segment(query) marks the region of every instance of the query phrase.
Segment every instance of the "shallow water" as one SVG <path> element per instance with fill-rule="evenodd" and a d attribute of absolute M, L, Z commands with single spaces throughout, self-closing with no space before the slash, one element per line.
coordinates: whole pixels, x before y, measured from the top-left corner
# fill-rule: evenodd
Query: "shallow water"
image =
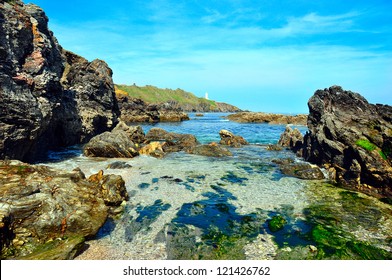
<path fill-rule="evenodd" d="M 224 158 L 212 158 L 182 153 L 172 153 L 161 159 L 143 156 L 132 159 L 96 159 L 83 157 L 76 146 L 68 155 L 64 150 L 60 156 L 53 152 L 51 161 L 44 164 L 69 170 L 79 167 L 88 176 L 102 170 L 107 174 L 119 174 L 124 178 L 130 199 L 124 206 L 124 213 L 120 216 L 109 220 L 99 233 L 95 240 L 88 241 L 90 248 L 77 258 L 84 259 L 279 259 L 334 258 L 391 258 L 388 254 L 377 255 L 370 249 L 383 252 L 392 252 L 392 207 L 366 195 L 352 193 L 330 185 L 323 181 L 312 182 L 284 176 L 271 159 L 290 157 L 298 161 L 290 151 L 269 151 L 262 145 L 251 145 L 238 149 L 230 149 L 235 156 Z M 200 142 L 219 141 L 219 129 L 227 129 L 239 134 L 252 143 L 276 143 L 285 126 L 270 126 L 263 124 L 238 124 L 221 119 L 219 114 L 212 114 L 201 118 L 177 124 L 156 124 L 169 131 L 195 134 Z M 268 225 L 274 216 L 282 216 L 286 222 L 281 230 L 273 232 Z M 124 162 L 132 166 L 124 169 L 109 169 L 109 164 L 117 161 Z M 339 248 L 329 240 L 339 240 Z M 148 130 L 153 125 L 144 125 L 144 131 Z M 310 245 L 317 247 L 317 251 L 309 250 Z M 360 253 L 366 249 L 367 255 Z M 342 251 L 341 247 L 350 248 Z"/>

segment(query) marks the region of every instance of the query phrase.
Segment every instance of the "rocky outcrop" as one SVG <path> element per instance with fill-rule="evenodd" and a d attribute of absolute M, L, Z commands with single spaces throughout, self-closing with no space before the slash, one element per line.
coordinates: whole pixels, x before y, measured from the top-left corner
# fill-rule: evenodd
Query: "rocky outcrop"
<path fill-rule="evenodd" d="M 288 115 L 268 113 L 254 112 L 239 112 L 241 113 L 232 114 L 227 117 L 229 120 L 242 123 L 258 123 L 281 124 L 287 124 L 306 125 L 307 121 L 307 115 L 303 114 L 295 115 Z"/>
<path fill-rule="evenodd" d="M 24 5 L 20 0 L 0 2 L 0 153 L 0 158 L 6 158 L 19 159 L 25 161 L 33 161 L 48 149 L 53 149 L 86 141 L 93 136 L 115 126 L 119 113 L 114 91 L 110 68 L 103 61 L 97 60 L 90 62 L 70 52 L 63 50 L 47 26 L 48 20 L 43 10 L 34 4 Z"/>
<path fill-rule="evenodd" d="M 237 148 L 242 146 L 243 145 L 248 145 L 248 142 L 241 136 L 235 135 L 231 132 L 227 130 L 220 130 L 219 134 L 221 139 L 220 142 L 221 145 L 225 145 L 235 147 Z"/>
<path fill-rule="evenodd" d="M 279 145 L 283 147 L 286 147 L 296 152 L 300 151 L 302 149 L 303 145 L 303 136 L 301 132 L 296 128 L 293 129 L 292 127 L 288 126 L 286 126 L 285 131 L 282 133 L 278 142 L 278 146 Z"/>
<path fill-rule="evenodd" d="M 160 128 L 153 128 L 147 133 L 146 138 L 147 142 L 151 142 L 155 141 L 167 143 L 163 146 L 163 150 L 166 154 L 168 152 L 172 152 L 185 151 L 198 145 L 199 143 L 194 135 L 188 134 L 183 134 L 168 132 Z"/>
<path fill-rule="evenodd" d="M 175 108 L 170 105 L 170 103 L 153 104 L 149 104 L 140 99 L 134 99 L 124 94 L 119 94 L 118 91 L 116 95 L 117 97 L 119 106 L 121 113 L 121 119 L 125 122 L 129 123 L 146 122 L 152 123 L 159 122 L 178 122 L 186 120 L 189 120 L 189 116 L 183 111 L 179 108 Z"/>
<path fill-rule="evenodd" d="M 65 240 L 75 236 L 88 237 L 94 236 L 107 219 L 108 209 L 105 204 L 100 184 L 91 183 L 86 180 L 84 174 L 79 170 L 68 172 L 53 169 L 43 166 L 35 166 L 16 161 L 0 161 L 0 240 L 2 258 L 22 257 L 31 254 L 48 242 L 57 239 Z"/>
<path fill-rule="evenodd" d="M 323 90 L 317 90 L 308 103 L 310 113 L 308 120 L 309 131 L 304 138 L 303 156 L 307 161 L 326 166 L 332 176 L 339 183 L 349 188 L 379 196 L 387 196 L 392 197 L 392 168 L 391 163 L 392 155 L 391 151 L 392 127 L 392 107 L 387 105 L 378 105 L 369 104 L 366 99 L 357 93 L 344 90 L 337 85 Z"/>

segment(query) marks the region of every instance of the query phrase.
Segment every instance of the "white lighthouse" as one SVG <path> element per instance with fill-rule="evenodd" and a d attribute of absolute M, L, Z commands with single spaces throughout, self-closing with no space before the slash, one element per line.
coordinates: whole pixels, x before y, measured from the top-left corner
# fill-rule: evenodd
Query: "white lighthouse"
<path fill-rule="evenodd" d="M 205 94 L 205 99 L 208 100 L 209 100 L 208 93 L 207 91 Z"/>

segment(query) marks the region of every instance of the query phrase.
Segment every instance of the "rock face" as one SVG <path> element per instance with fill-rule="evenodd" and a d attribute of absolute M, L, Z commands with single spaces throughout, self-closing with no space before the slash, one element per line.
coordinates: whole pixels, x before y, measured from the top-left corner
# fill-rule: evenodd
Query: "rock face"
<path fill-rule="evenodd" d="M 79 170 L 68 172 L 53 169 L 43 166 L 35 166 L 16 161 L 0 161 L 0 240 L 2 257 L 20 257 L 27 256 L 49 241 L 59 238 L 71 238 L 75 236 L 89 237 L 94 236 L 107 219 L 108 209 L 105 204 L 100 184 L 91 183 L 86 180 L 84 174 Z"/>
<path fill-rule="evenodd" d="M 181 109 L 172 107 L 169 103 L 155 104 L 149 104 L 140 99 L 135 99 L 131 98 L 123 94 L 119 94 L 117 91 L 116 95 L 118 100 L 119 107 L 121 112 L 121 119 L 125 122 L 129 123 L 146 122 L 154 123 L 155 122 L 178 122 L 186 120 L 189 120 L 189 116 L 183 111 Z"/>
<path fill-rule="evenodd" d="M 231 132 L 227 130 L 221 130 L 219 133 L 221 140 L 220 139 L 220 144 L 234 147 L 240 147 L 243 145 L 248 145 L 248 142 L 241 136 L 235 135 Z"/>
<path fill-rule="evenodd" d="M 0 155 L 0 159 L 8 158 L 32 161 L 49 149 L 53 149 L 86 141 L 93 136 L 104 131 L 113 128 L 117 122 L 119 111 L 114 92 L 114 87 L 111 76 L 112 72 L 105 62 L 98 60 L 90 62 L 70 52 L 63 50 L 47 26 L 48 19 L 42 9 L 33 4 L 25 5 L 20 1 L 14 1 L 0 2 Z"/>
<path fill-rule="evenodd" d="M 337 85 L 323 90 L 317 90 L 308 103 L 310 112 L 308 120 L 309 131 L 304 138 L 303 157 L 308 161 L 321 165 L 325 165 L 338 182 L 350 188 L 375 195 L 392 197 L 392 170 L 391 163 L 392 155 L 391 151 L 392 143 L 392 106 L 369 104 L 360 94 L 344 90 Z"/>
<path fill-rule="evenodd" d="M 239 112 L 241 113 L 232 114 L 227 117 L 229 120 L 242 123 L 258 123 L 281 124 L 287 124 L 306 125 L 307 119 L 307 115 L 301 114 L 292 116 L 292 115 L 275 114 L 271 113 L 251 112 Z"/>

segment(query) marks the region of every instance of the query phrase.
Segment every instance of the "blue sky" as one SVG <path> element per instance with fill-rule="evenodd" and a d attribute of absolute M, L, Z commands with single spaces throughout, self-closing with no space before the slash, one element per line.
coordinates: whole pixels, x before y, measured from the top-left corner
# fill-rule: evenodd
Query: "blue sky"
<path fill-rule="evenodd" d="M 153 85 L 164 88 L 181 88 L 200 96 L 208 92 L 211 99 L 228 103 L 253 111 L 296 113 L 308 112 L 307 101 L 315 91 L 336 84 L 361 94 L 372 103 L 392 104 L 392 1 L 338 0 L 321 1 L 255 0 L 158 0 L 74 1 L 30 0 L 44 9 L 50 20 L 49 26 L 62 46 L 91 60 L 98 58 L 105 60 L 114 71 L 113 82 L 121 84 Z"/>

